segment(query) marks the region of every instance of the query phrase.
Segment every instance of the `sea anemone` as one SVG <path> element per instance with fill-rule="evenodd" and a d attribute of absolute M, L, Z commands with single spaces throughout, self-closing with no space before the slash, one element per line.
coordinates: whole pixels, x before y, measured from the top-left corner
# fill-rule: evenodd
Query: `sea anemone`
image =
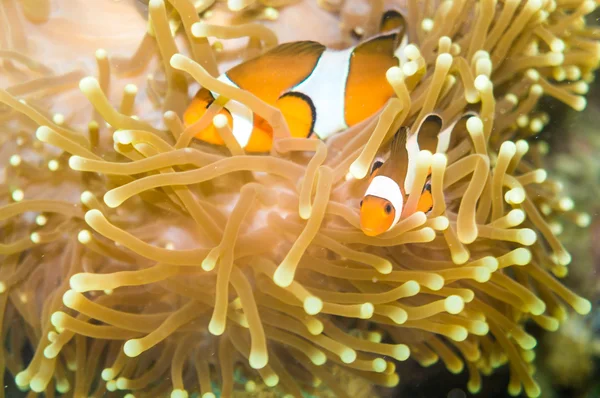
<path fill-rule="evenodd" d="M 79 397 L 100 397 L 107 392 L 135 397 L 231 396 L 235 391 L 301 397 L 303 393 L 346 397 L 356 393 L 348 375 L 356 375 L 372 384 L 393 387 L 399 382 L 395 361 L 414 360 L 426 367 L 441 360 L 451 373 L 469 372 L 468 391 L 478 393 L 484 376 L 505 365 L 510 368 L 509 394 L 537 397 L 541 392 L 533 377 L 535 338 L 523 329 L 529 320 L 552 332 L 567 318 L 565 303 L 582 315 L 591 311 L 591 302 L 576 295 L 557 279 L 566 276 L 571 256 L 555 236 L 548 221 L 563 217 L 585 227 L 590 216 L 573 211 L 573 202 L 542 168 L 542 146 L 530 141 L 549 121 L 536 104 L 545 93 L 581 111 L 600 56 L 599 31 L 587 26 L 583 18 L 597 7 L 594 1 L 563 0 L 408 1 L 404 8 L 410 42 L 386 77 L 396 94 L 376 116 L 325 141 L 290 138 L 281 112 L 249 93 L 216 80 L 222 39 L 249 38 L 242 56 L 250 58 L 277 44 L 277 36 L 262 24 L 246 20 L 266 15 L 274 19 L 286 1 L 228 1 L 229 7 L 245 14 L 241 25 L 219 25 L 206 18 L 212 1 L 149 0 L 149 29 L 132 59 L 113 59 L 103 50 L 96 51 L 97 77 L 51 69 L 30 50 L 17 51 L 27 32 L 14 21 L 10 50 L 1 50 L 2 66 L 17 83 L 0 90 L 0 157 L 3 161 L 0 178 L 0 313 L 4 343 L 0 350 L 0 376 L 6 367 L 20 389 Z M 445 143 L 432 151 L 422 150 L 411 161 L 413 187 L 421 186 L 430 169 L 433 207 L 430 213 L 414 212 L 379 237 L 366 236 L 360 229 L 358 207 L 374 157 L 403 125 L 419 134 L 418 126 L 433 111 L 443 119 Z M 216 101 L 198 122 L 185 126 L 180 118 L 197 84 L 246 105 L 271 125 L 275 139 L 271 154 L 249 156 L 233 141 L 228 124 L 216 115 L 225 101 Z M 322 0 L 319 4 L 340 15 L 344 31 L 367 35 L 376 31 L 384 1 L 374 1 L 361 15 L 356 1 L 346 3 Z M 51 110 L 74 81 L 95 109 L 82 129 L 71 119 L 80 107 L 53 114 Z M 23 1 L 22 13 L 38 24 L 52 18 L 50 2 Z M 144 82 L 145 90 L 128 83 L 118 98 L 113 79 L 146 73 L 155 54 L 160 61 Z M 195 132 L 213 123 L 227 145 L 222 149 L 194 140 Z M 25 23 L 14 6 L 4 12 Z M 418 198 L 412 194 L 405 205 L 410 209 Z M 214 6 L 226 16 L 225 4 Z"/>

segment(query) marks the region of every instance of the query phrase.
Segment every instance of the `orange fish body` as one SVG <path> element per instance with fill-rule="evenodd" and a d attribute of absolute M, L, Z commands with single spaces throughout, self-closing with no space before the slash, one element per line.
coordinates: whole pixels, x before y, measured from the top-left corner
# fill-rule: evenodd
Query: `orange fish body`
<path fill-rule="evenodd" d="M 265 102 L 278 108 L 282 113 L 293 137 L 307 138 L 313 135 L 321 139 L 325 139 L 366 119 L 380 110 L 394 93 L 386 78 L 386 70 L 399 64 L 394 54 L 401 31 L 397 30 L 379 35 L 354 47 L 340 51 L 328 49 L 319 43 L 308 41 L 295 42 L 282 44 L 260 56 L 237 66 L 222 75 L 218 79 L 233 86 L 249 91 Z M 244 105 L 229 99 L 221 113 L 227 117 L 234 136 L 245 152 L 267 152 L 271 149 L 273 138 L 272 128 L 267 122 Z M 198 91 L 184 114 L 184 124 L 188 126 L 199 120 L 213 101 L 218 98 L 218 94 L 203 88 Z M 199 140 L 218 145 L 225 144 L 212 124 L 194 136 Z M 382 28 L 388 29 L 387 25 L 397 28 L 399 23 L 390 24 L 388 19 Z"/>

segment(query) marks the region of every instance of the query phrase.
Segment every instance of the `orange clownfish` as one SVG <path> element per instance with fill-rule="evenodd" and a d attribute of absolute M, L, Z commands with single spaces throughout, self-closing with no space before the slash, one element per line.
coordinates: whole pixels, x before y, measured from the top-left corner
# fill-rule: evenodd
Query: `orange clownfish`
<path fill-rule="evenodd" d="M 417 154 L 422 150 L 426 150 L 432 153 L 446 153 L 448 149 L 458 146 L 469 134 L 466 127 L 468 119 L 477 115 L 470 110 L 445 126 L 440 116 L 434 113 L 425 116 L 412 134 L 408 127 L 402 127 L 392 140 L 388 154 L 388 158 L 378 157 L 374 160 L 371 170 L 369 184 L 360 205 L 360 225 L 364 233 L 369 236 L 377 236 L 389 230 L 397 224 L 403 214 L 404 206 L 412 188 L 416 168 L 415 164 Z M 431 168 L 420 191 L 416 209 L 425 213 L 431 212 L 434 203 L 431 188 Z"/>
<path fill-rule="evenodd" d="M 354 47 L 343 50 L 332 50 L 314 41 L 305 41 L 282 44 L 259 56 L 235 67 L 220 76 L 219 80 L 252 93 L 262 100 L 280 109 L 288 125 L 292 137 L 308 138 L 314 135 L 322 140 L 364 120 L 379 111 L 394 94 L 386 79 L 386 72 L 390 67 L 399 65 L 394 55 L 400 41 L 401 46 L 407 43 L 404 18 L 396 11 L 389 11 L 384 14 L 381 25 L 382 33 Z M 267 122 L 240 102 L 229 100 L 221 112 L 227 117 L 235 139 L 246 152 L 267 152 L 271 149 L 273 138 L 272 128 Z M 184 124 L 188 126 L 199 120 L 218 95 L 202 87 L 197 93 L 184 114 Z M 223 141 L 213 124 L 195 134 L 196 139 L 217 145 L 224 145 Z"/>
<path fill-rule="evenodd" d="M 377 236 L 389 230 L 398 223 L 408 196 L 407 192 L 412 183 L 411 179 L 414 159 L 416 154 L 421 150 L 428 150 L 434 154 L 441 134 L 442 120 L 438 115 L 432 114 L 427 116 L 412 135 L 407 127 L 401 128 L 392 141 L 387 160 L 380 157 L 376 158 L 371 169 L 369 184 L 360 205 L 360 225 L 364 233 L 369 236 Z M 428 213 L 433 207 L 433 197 L 431 191 L 431 170 L 430 170 L 420 194 L 416 210 Z"/>

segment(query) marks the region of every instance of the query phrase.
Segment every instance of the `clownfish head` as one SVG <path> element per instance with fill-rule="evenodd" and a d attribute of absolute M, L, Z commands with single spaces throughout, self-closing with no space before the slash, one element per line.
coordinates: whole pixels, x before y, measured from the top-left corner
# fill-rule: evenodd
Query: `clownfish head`
<path fill-rule="evenodd" d="M 371 181 L 363 198 L 360 203 L 360 225 L 363 232 L 368 236 L 377 236 L 389 230 L 399 222 L 406 196 L 403 193 L 399 183 L 392 178 L 382 175 L 375 175 Z M 431 211 L 433 206 L 433 199 L 431 191 L 431 184 L 430 177 L 428 177 L 418 201 L 416 211 L 427 213 Z"/>
<path fill-rule="evenodd" d="M 360 205 L 360 228 L 368 236 L 376 236 L 388 231 L 396 225 L 402 216 L 406 218 L 407 214 L 403 214 L 405 202 L 408 198 L 404 190 L 404 185 L 408 163 L 408 158 L 405 143 L 406 130 L 401 130 L 394 139 L 391 146 L 388 160 L 376 159 L 371 169 L 369 184 Z M 433 206 L 433 199 L 431 191 L 431 178 L 429 174 L 420 195 L 417 204 L 416 211 L 429 212 Z"/>
<path fill-rule="evenodd" d="M 398 183 L 392 178 L 382 175 L 375 175 L 372 179 L 362 200 L 360 206 L 360 223 L 362 231 L 369 236 L 377 236 L 391 229 L 398 221 L 403 210 L 404 196 Z"/>

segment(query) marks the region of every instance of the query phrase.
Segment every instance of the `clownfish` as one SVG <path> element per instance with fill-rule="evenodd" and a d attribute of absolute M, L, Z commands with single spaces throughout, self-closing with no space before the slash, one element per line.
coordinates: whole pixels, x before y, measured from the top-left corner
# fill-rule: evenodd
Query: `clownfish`
<path fill-rule="evenodd" d="M 408 191 L 412 183 L 410 178 L 415 156 L 420 150 L 428 150 L 435 154 L 438 144 L 438 140 L 445 137 L 446 130 L 442 131 L 442 120 L 438 115 L 432 114 L 427 116 L 417 128 L 415 133 L 412 135 L 408 127 L 402 127 L 396 134 L 391 143 L 387 159 L 379 156 L 374 160 L 370 173 L 368 186 L 360 204 L 360 225 L 363 232 L 369 236 L 377 236 L 389 230 L 398 223 L 404 209 L 404 205 L 409 195 Z M 431 191 L 431 170 L 429 170 L 417 204 L 416 211 L 427 213 L 433 209 L 433 197 Z"/>
<path fill-rule="evenodd" d="M 394 54 L 397 48 L 407 44 L 407 39 L 404 18 L 397 11 L 387 11 L 383 16 L 380 27 L 381 33 L 358 45 L 344 50 L 333 50 L 313 41 L 302 41 L 282 44 L 257 57 L 238 65 L 217 78 L 224 83 L 249 91 L 265 102 L 274 106 L 281 111 L 287 123 L 292 137 L 307 138 L 315 136 L 322 140 L 361 122 L 379 111 L 395 93 L 386 79 L 386 71 L 399 63 Z M 240 102 L 230 99 L 219 113 L 226 116 L 235 139 L 246 152 L 270 152 L 273 140 L 273 132 L 269 123 Z M 185 125 L 190 126 L 201 118 L 209 106 L 218 98 L 217 94 L 201 87 L 182 116 Z M 196 133 L 195 138 L 211 144 L 225 145 L 213 124 L 203 130 Z"/>

